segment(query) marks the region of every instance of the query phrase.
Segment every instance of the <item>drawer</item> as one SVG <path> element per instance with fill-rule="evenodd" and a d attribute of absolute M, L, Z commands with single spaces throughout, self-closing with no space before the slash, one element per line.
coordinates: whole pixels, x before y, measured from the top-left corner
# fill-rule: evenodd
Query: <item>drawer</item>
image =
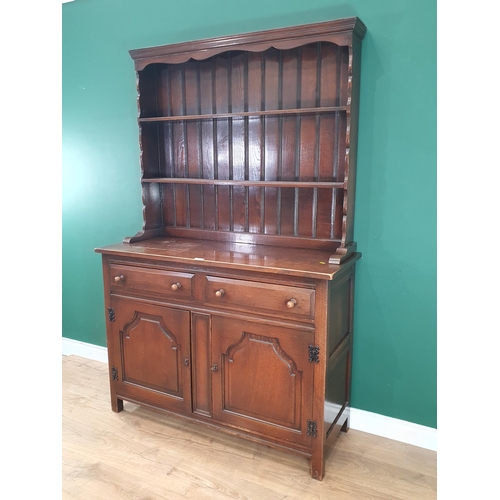
<path fill-rule="evenodd" d="M 235 279 L 207 276 L 205 286 L 205 300 L 209 303 L 224 306 L 231 306 L 247 310 L 251 312 L 256 309 L 265 312 L 271 312 L 279 315 L 292 316 L 300 316 L 310 318 L 314 318 L 315 296 L 315 291 L 312 289 Z"/>
<path fill-rule="evenodd" d="M 173 298 L 186 299 L 193 299 L 193 282 L 194 274 L 157 269 L 147 268 L 142 268 L 126 265 L 110 264 L 110 288 L 112 292 L 134 292 L 147 293 L 149 292 Z"/>

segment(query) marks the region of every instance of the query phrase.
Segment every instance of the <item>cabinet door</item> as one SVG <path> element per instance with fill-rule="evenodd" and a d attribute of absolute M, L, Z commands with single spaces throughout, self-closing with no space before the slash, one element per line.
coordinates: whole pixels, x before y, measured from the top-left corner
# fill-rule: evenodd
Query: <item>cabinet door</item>
<path fill-rule="evenodd" d="M 115 369 L 111 382 L 117 396 L 175 411 L 189 412 L 191 408 L 190 357 L 190 329 L 189 312 L 172 308 L 142 303 L 127 299 L 112 297 L 111 303 L 114 313 L 108 340 L 108 349 L 112 349 L 111 359 Z"/>
<path fill-rule="evenodd" d="M 212 320 L 212 356 L 214 417 L 228 424 L 263 435 L 298 444 L 309 445 L 311 437 L 307 435 L 307 420 L 311 419 L 313 386 L 313 368 L 308 356 L 308 347 L 314 340 L 314 332 L 265 325 L 233 319 L 214 316 Z"/>

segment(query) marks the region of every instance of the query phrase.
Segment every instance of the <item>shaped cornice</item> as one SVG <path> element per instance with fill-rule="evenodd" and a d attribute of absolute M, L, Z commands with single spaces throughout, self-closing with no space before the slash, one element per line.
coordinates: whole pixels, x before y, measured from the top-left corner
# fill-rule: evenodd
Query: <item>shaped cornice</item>
<path fill-rule="evenodd" d="M 182 63 L 191 59 L 202 60 L 229 50 L 244 50 L 258 52 L 266 50 L 272 47 L 282 50 L 294 48 L 305 44 L 324 41 L 334 43 L 338 45 L 348 45 L 353 35 L 363 39 L 367 27 L 356 17 L 304 25 L 226 36 L 141 49 L 128 51 L 135 62 L 135 69 L 139 71 L 145 68 L 148 64 L 157 63 Z"/>

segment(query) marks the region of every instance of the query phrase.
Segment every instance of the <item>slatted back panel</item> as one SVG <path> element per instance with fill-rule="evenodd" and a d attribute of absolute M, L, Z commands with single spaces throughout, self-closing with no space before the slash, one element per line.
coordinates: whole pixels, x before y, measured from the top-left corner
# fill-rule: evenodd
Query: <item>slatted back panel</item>
<path fill-rule="evenodd" d="M 144 178 L 191 178 L 272 181 L 343 181 L 345 172 L 346 138 L 347 119 L 345 110 L 325 113 L 268 114 L 261 116 L 239 116 L 140 123 Z M 182 64 L 151 64 L 141 71 L 139 83 L 141 118 L 201 115 L 342 106 L 347 106 L 347 67 L 348 49 L 329 43 L 314 43 L 299 48 L 286 50 L 269 49 L 263 52 L 232 51 L 200 61 L 191 60 Z M 340 189 L 244 186 L 161 184 L 164 223 L 167 229 L 181 228 L 193 230 L 193 236 L 209 231 L 281 237 L 340 240 L 342 233 L 342 208 L 344 191 Z M 296 246 L 309 246 L 306 241 Z"/>

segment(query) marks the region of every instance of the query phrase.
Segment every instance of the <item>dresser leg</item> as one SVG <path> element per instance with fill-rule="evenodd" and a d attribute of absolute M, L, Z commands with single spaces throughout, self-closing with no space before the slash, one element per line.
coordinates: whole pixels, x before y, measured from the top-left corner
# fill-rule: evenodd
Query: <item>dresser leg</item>
<path fill-rule="evenodd" d="M 346 418 L 346 419 L 340 430 L 347 433 L 350 427 L 349 424 L 349 418 Z"/>
<path fill-rule="evenodd" d="M 313 453 L 311 460 L 311 478 L 321 481 L 324 476 L 324 457 L 322 452 L 320 453 Z"/>
<path fill-rule="evenodd" d="M 123 410 L 123 400 L 118 398 L 112 398 L 111 401 L 112 411 L 117 413 Z"/>

